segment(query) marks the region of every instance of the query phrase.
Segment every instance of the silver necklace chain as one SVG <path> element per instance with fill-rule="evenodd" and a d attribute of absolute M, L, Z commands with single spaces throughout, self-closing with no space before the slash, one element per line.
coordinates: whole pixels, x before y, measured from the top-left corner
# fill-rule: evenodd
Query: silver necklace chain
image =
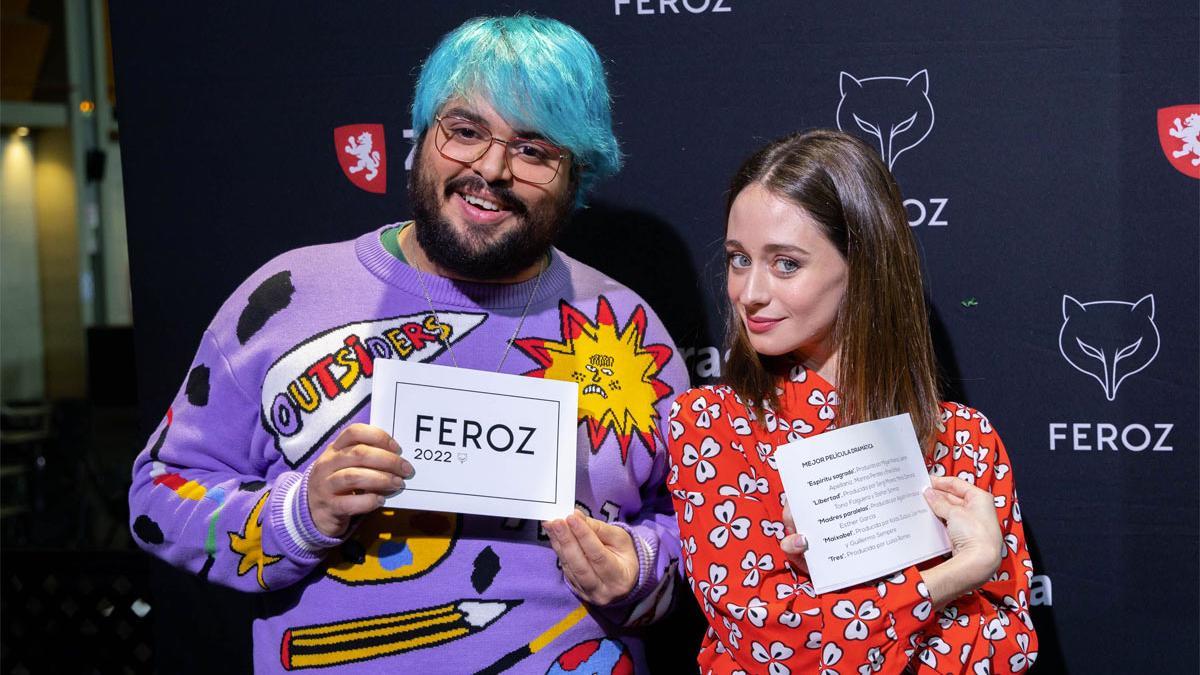
<path fill-rule="evenodd" d="M 540 282 L 545 271 L 551 263 L 547 261 L 538 272 L 533 289 L 527 301 L 516 327 L 508 340 L 500 361 L 495 371 L 499 373 L 503 367 L 511 348 L 523 326 L 525 320 L 540 287 Z M 414 259 L 409 261 L 417 272 L 420 286 L 431 314 L 438 323 L 442 323 L 434 307 L 431 296 L 423 279 L 425 273 Z M 455 367 L 459 367 L 455 352 L 450 342 L 438 330 L 438 342 L 445 346 L 450 355 Z M 409 225 L 405 225 L 397 233 L 397 246 L 401 244 L 400 235 Z"/>

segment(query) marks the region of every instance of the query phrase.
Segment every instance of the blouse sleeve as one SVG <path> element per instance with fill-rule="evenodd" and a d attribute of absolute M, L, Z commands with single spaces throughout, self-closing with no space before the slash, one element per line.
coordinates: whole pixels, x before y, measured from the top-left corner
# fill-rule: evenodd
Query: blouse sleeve
<path fill-rule="evenodd" d="M 841 672 L 878 672 L 888 664 L 887 672 L 898 672 L 912 653 L 908 638 L 929 622 L 932 606 L 917 569 L 910 568 L 887 580 L 815 596 L 808 578 L 794 570 L 779 548 L 783 533 L 781 494 L 763 474 L 774 469 L 768 459 L 775 449 L 761 440 L 761 434 L 731 393 L 702 389 L 689 391 L 678 400 L 670 426 L 670 455 L 672 463 L 668 480 L 680 525 L 685 573 L 692 591 L 707 617 L 710 640 L 718 653 L 726 651 L 742 670 L 780 675 L 819 671 L 823 666 Z"/>
<path fill-rule="evenodd" d="M 920 673 L 944 673 L 948 662 L 958 664 L 962 671 L 973 674 L 1025 672 L 1037 658 L 1038 643 L 1029 611 L 1029 588 L 1033 574 L 1010 462 L 1004 445 L 985 416 L 965 406 L 950 404 L 944 409 L 943 424 L 947 429 L 936 447 L 931 474 L 959 477 L 993 494 L 1004 543 L 1001 563 L 995 575 L 981 588 L 950 603 L 936 615 L 934 623 L 912 641 L 917 650 Z"/>

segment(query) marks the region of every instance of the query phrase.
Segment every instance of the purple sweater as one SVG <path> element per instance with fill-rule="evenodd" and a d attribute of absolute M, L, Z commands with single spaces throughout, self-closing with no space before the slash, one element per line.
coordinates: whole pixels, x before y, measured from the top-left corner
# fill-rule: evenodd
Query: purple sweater
<path fill-rule="evenodd" d="M 609 672 L 632 666 L 644 671 L 643 647 L 630 627 L 654 620 L 667 608 L 679 555 L 678 530 L 664 486 L 667 459 L 662 430 L 674 395 L 688 388 L 682 360 L 658 318 L 634 292 L 555 249 L 542 279 L 513 285 L 470 284 L 427 275 L 424 279 L 436 313 L 434 317 L 413 269 L 386 252 L 376 231 L 347 242 L 303 248 L 283 254 L 254 273 L 226 301 L 204 334 L 187 379 L 134 465 L 130 518 L 136 540 L 149 552 L 216 583 L 248 591 L 268 591 L 265 614 L 253 624 L 256 673 L 338 665 L 338 672 L 469 672 L 510 667 L 510 672 L 545 673 L 557 663 L 569 670 L 582 663 Z M 460 367 L 494 371 L 536 285 L 528 314 L 502 372 L 579 381 L 577 505 L 594 517 L 624 527 L 633 537 L 642 563 L 637 585 L 628 597 L 612 606 L 586 611 L 565 580 L 538 522 L 444 513 L 382 509 L 362 518 L 346 539 L 327 538 L 314 527 L 307 505 L 307 469 L 328 443 L 348 424 L 368 421 L 373 360 L 380 357 L 452 365 L 451 356 L 434 336 L 447 333 Z"/>

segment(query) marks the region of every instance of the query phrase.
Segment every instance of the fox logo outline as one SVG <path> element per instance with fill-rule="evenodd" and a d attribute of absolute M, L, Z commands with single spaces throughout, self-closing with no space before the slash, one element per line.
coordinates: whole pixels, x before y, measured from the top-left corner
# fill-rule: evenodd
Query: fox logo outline
<path fill-rule="evenodd" d="M 1156 358 L 1162 342 L 1155 321 L 1155 302 L 1153 294 L 1148 294 L 1135 302 L 1105 300 L 1082 303 L 1070 295 L 1064 294 L 1062 301 L 1063 322 L 1059 335 L 1060 353 L 1071 366 L 1095 379 L 1104 389 L 1107 400 L 1114 401 L 1119 387 L 1128 377 L 1145 369 Z"/>

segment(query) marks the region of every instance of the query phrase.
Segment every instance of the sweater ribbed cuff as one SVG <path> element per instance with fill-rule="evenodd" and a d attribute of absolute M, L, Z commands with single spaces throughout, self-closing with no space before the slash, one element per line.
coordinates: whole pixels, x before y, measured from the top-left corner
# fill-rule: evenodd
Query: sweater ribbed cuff
<path fill-rule="evenodd" d="M 658 551 L 656 542 L 652 543 L 641 536 L 633 527 L 621 522 L 613 522 L 614 525 L 624 530 L 630 535 L 637 553 L 639 564 L 639 570 L 637 579 L 633 588 L 626 596 L 610 603 L 608 607 L 626 606 L 642 600 L 657 584 L 654 572 L 656 568 Z"/>
<path fill-rule="evenodd" d="M 314 560 L 322 557 L 327 549 L 340 545 L 343 539 L 329 537 L 320 532 L 313 521 L 308 506 L 308 471 L 302 474 L 297 472 L 286 472 L 277 478 L 271 505 L 272 522 L 275 526 L 278 542 L 284 546 L 288 555 L 301 560 Z"/>

